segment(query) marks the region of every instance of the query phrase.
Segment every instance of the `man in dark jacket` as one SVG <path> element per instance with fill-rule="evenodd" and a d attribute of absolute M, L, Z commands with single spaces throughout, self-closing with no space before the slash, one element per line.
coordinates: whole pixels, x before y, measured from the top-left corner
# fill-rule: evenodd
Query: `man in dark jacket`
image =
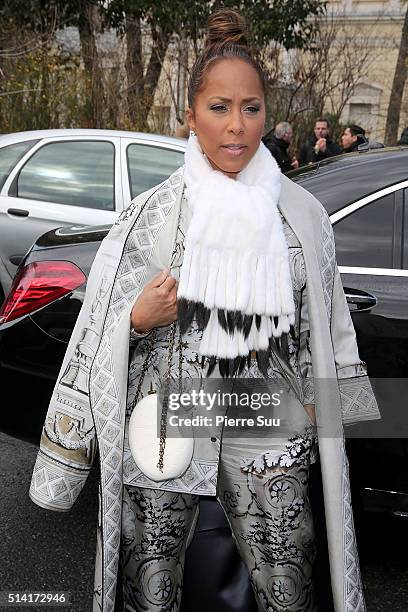
<path fill-rule="evenodd" d="M 293 135 L 293 131 L 291 125 L 286 122 L 281 122 L 276 125 L 275 129 L 267 133 L 262 139 L 265 145 L 269 150 L 281 169 L 283 173 L 287 172 L 298 167 L 298 162 L 295 158 L 291 158 L 288 151 Z"/>
<path fill-rule="evenodd" d="M 340 154 L 342 151 L 339 145 L 331 140 L 329 136 L 330 127 L 329 122 L 326 118 L 321 117 L 316 120 L 314 130 L 314 136 L 307 141 L 301 148 L 299 154 L 299 165 L 304 165 L 321 161 L 330 157 Z"/>
<path fill-rule="evenodd" d="M 357 151 L 359 146 L 368 142 L 367 138 L 365 136 L 365 130 L 361 127 L 355 124 L 351 124 L 346 127 L 341 138 L 343 153 L 347 153 Z"/>
<path fill-rule="evenodd" d="M 408 145 L 408 127 L 405 127 L 403 131 L 399 140 L 397 143 L 399 145 Z"/>

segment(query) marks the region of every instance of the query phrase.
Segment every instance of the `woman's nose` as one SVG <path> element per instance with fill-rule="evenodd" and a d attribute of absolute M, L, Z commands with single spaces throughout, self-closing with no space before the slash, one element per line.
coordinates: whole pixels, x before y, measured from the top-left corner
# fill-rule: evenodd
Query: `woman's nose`
<path fill-rule="evenodd" d="M 240 109 L 232 112 L 231 111 L 230 118 L 228 129 L 235 134 L 243 133 L 244 129 L 244 125 L 241 111 Z"/>

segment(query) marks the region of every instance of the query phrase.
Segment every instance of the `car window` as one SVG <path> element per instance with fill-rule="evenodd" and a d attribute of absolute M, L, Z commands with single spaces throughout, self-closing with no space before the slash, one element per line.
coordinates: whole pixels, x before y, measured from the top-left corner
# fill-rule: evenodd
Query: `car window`
<path fill-rule="evenodd" d="M 357 210 L 335 224 L 334 229 L 338 265 L 365 267 L 393 268 L 394 205 L 394 194 L 391 193 Z"/>
<path fill-rule="evenodd" d="M 19 197 L 74 206 L 86 207 L 105 210 L 114 210 L 114 145 L 106 141 L 68 141 L 50 143 L 37 150 L 23 167 L 18 176 L 15 195 Z"/>
<path fill-rule="evenodd" d="M 130 144 L 127 148 L 127 157 L 130 187 L 131 195 L 132 199 L 142 192 L 147 190 L 163 181 L 179 167 L 184 163 L 184 152 L 146 145 L 136 144 Z"/>
<path fill-rule="evenodd" d="M 291 172 L 288 176 L 314 195 L 324 206 L 329 214 L 333 214 L 351 202 L 359 200 L 386 187 L 407 180 L 408 150 L 395 148 L 386 150 L 382 149 L 369 151 L 365 153 L 351 153 L 338 157 L 332 157 L 316 165 L 303 167 Z"/>
<path fill-rule="evenodd" d="M 38 140 L 31 140 L 8 145 L 0 148 L 0 189 L 2 188 L 10 173 L 18 162 L 23 156 Z"/>

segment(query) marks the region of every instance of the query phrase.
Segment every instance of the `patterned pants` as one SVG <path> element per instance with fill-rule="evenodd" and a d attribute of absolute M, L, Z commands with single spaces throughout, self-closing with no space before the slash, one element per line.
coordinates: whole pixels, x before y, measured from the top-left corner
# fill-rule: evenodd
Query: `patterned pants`
<path fill-rule="evenodd" d="M 308 495 L 309 463 L 315 449 L 314 436 L 305 434 L 288 440 L 279 454 L 264 449 L 251 443 L 245 446 L 243 439 L 223 442 L 220 458 L 217 497 L 225 512 L 240 554 L 247 567 L 259 610 L 266 612 L 311 612 L 316 609 L 312 585 L 312 571 L 315 554 L 314 530 Z M 125 484 L 124 489 L 121 558 L 124 603 L 126 612 L 177 612 L 180 606 L 186 546 L 193 533 L 198 515 L 199 497 L 191 494 L 131 487 Z"/>

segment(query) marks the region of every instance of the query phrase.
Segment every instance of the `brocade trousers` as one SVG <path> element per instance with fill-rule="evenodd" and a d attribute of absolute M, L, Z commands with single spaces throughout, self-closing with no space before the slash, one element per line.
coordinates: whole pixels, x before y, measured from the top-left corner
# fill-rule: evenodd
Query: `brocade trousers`
<path fill-rule="evenodd" d="M 301 435 L 294 436 L 272 449 L 268 440 L 224 439 L 220 454 L 217 493 L 217 498 L 225 513 L 240 555 L 246 566 L 260 612 L 313 612 L 316 608 L 312 584 L 312 570 L 316 552 L 313 523 L 308 493 L 309 466 L 317 450 L 313 429 L 305 416 L 304 428 Z M 199 496 L 180 492 L 163 491 L 124 485 L 122 521 L 121 566 L 124 609 L 128 612 L 178 612 L 181 600 L 186 547 L 193 534 L 198 516 Z"/>

